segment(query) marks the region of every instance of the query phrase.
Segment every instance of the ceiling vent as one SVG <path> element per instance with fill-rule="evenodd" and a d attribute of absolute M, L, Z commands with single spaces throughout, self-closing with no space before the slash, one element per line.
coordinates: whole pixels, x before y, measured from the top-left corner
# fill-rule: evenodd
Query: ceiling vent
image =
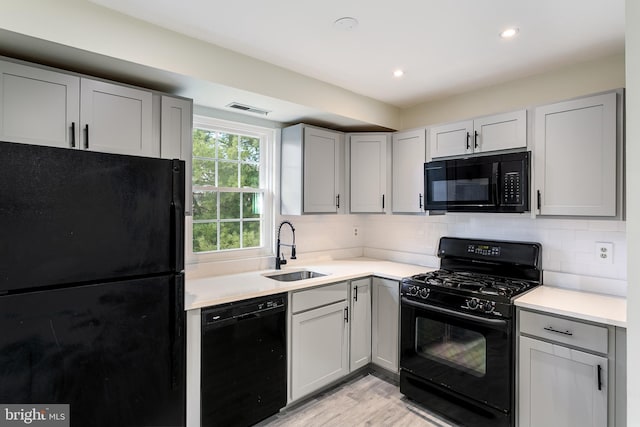
<path fill-rule="evenodd" d="M 266 116 L 270 111 L 259 108 L 235 102 L 233 102 L 229 104 L 228 103 L 227 107 L 243 111 Z"/>

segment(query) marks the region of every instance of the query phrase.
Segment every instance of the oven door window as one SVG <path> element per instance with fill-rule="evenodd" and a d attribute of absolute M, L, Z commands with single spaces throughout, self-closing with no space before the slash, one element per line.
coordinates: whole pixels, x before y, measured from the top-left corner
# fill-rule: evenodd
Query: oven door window
<path fill-rule="evenodd" d="M 487 370 L 487 345 L 486 338 L 478 332 L 446 323 L 418 317 L 416 320 L 415 351 L 417 355 L 452 367 L 477 377 L 485 377 Z"/>

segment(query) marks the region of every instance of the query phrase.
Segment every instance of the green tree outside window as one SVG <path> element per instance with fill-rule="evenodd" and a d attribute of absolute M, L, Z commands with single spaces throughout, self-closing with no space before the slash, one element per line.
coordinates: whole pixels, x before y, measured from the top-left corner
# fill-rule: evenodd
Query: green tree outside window
<path fill-rule="evenodd" d="M 263 192 L 261 188 L 260 177 L 261 143 L 260 138 L 214 130 L 195 128 L 193 134 L 193 253 L 209 252 L 258 247 L 262 246 L 261 240 L 263 221 L 262 208 Z"/>

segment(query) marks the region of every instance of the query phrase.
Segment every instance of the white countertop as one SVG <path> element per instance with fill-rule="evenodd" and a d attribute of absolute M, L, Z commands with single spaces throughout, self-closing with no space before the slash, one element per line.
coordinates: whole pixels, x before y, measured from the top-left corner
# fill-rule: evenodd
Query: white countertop
<path fill-rule="evenodd" d="M 312 287 L 325 284 L 367 276 L 376 276 L 395 280 L 436 269 L 428 267 L 367 258 L 354 258 L 352 259 L 336 260 L 298 265 L 294 268 L 284 268 L 280 271 L 272 270 L 255 271 L 237 274 L 191 279 L 187 278 L 185 288 L 185 309 L 189 310 L 256 297 Z M 282 282 L 267 278 L 265 274 L 283 273 L 305 269 L 325 274 L 326 276 L 290 282 Z"/>
<path fill-rule="evenodd" d="M 185 309 L 189 310 L 257 297 L 307 288 L 367 276 L 376 276 L 396 280 L 436 269 L 429 267 L 361 257 L 349 259 L 311 262 L 280 270 L 267 270 L 192 279 L 187 278 L 185 288 Z M 572 290 L 548 285 L 543 285 L 517 298 L 515 302 L 516 306 L 626 328 L 626 298 L 576 290 Z M 263 275 L 296 271 L 306 269 L 325 274 L 326 276 L 290 282 L 282 282 L 267 278 Z"/>
<path fill-rule="evenodd" d="M 516 306 L 595 322 L 626 328 L 627 320 L 627 305 L 626 298 L 560 288 L 546 285 L 542 285 L 519 297 L 515 301 Z"/>

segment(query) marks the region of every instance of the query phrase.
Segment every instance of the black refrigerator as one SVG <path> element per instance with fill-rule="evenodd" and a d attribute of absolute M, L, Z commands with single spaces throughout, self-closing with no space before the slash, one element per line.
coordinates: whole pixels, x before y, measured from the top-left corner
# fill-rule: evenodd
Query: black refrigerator
<path fill-rule="evenodd" d="M 186 397 L 184 297 L 184 162 L 0 142 L 0 330 L 0 404 L 69 404 L 71 426 L 184 426 Z"/>

